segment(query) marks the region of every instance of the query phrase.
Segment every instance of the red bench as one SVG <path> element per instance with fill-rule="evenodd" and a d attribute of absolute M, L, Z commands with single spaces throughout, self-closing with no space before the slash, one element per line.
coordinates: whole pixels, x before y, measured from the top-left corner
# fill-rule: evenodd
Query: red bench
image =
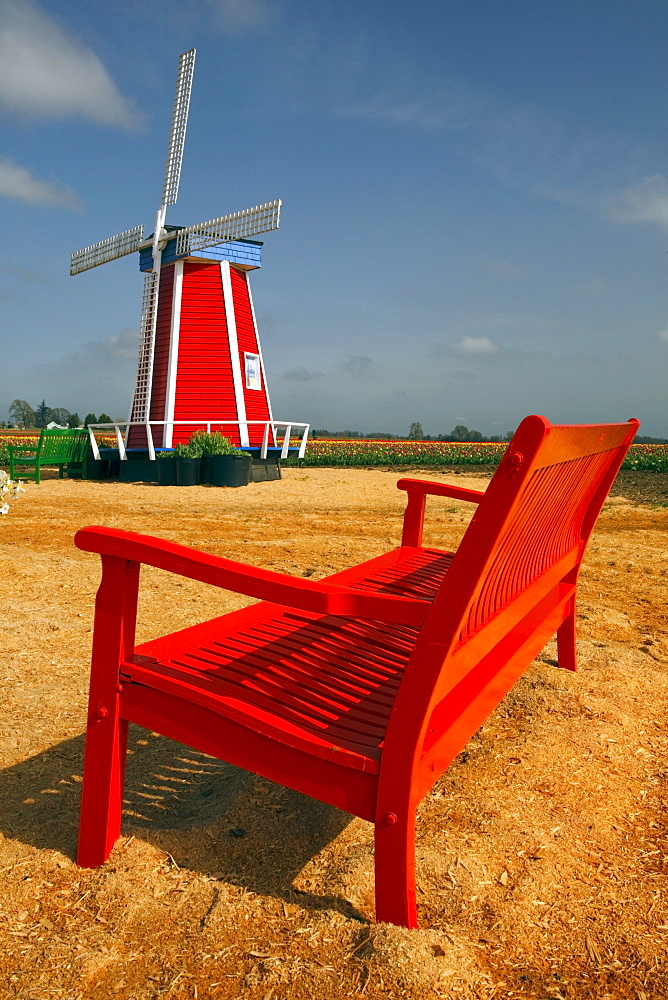
<path fill-rule="evenodd" d="M 576 668 L 575 605 L 578 574 L 587 539 L 638 425 L 554 426 L 534 415 L 523 420 L 485 492 L 404 478 L 397 486 L 409 494 L 400 548 L 316 583 L 216 557 L 155 538 L 97 526 L 78 531 L 75 544 L 102 557 L 102 581 L 97 595 L 78 863 L 88 868 L 103 864 L 120 832 L 127 723 L 132 722 L 355 814 L 375 824 L 376 919 L 415 927 L 414 825 L 419 802 L 555 632 L 560 667 Z M 141 563 L 261 599 L 261 603 L 137 646 L 134 639 L 139 575 Z M 423 547 L 420 540 L 427 494 L 467 500 L 479 506 L 455 554 Z"/>

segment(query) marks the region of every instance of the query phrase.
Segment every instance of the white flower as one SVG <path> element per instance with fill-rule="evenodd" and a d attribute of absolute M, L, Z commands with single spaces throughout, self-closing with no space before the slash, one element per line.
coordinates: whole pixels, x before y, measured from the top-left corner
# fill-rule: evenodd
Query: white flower
<path fill-rule="evenodd" d="M 0 508 L 0 515 L 4 515 L 8 513 L 10 509 L 9 505 L 8 503 L 4 503 Z"/>

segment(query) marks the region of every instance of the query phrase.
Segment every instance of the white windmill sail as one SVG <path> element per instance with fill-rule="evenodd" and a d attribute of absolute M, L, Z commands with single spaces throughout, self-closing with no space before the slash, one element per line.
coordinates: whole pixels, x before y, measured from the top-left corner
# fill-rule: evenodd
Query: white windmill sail
<path fill-rule="evenodd" d="M 194 69 L 196 50 L 193 49 L 181 55 L 179 65 L 172 119 L 172 123 L 167 158 L 162 200 L 164 205 L 174 205 L 177 199 L 191 92 Z"/>
<path fill-rule="evenodd" d="M 72 254 L 71 259 L 70 274 L 74 275 L 120 257 L 137 251 L 143 239 L 143 224 L 130 229 L 85 248 Z"/>
<path fill-rule="evenodd" d="M 279 228 L 280 219 L 281 199 L 276 200 L 187 227 L 179 231 L 177 238 L 176 251 L 177 256 L 229 241 L 248 237 Z"/>
<path fill-rule="evenodd" d="M 130 421 L 149 421 L 150 407 L 159 289 L 162 250 L 161 246 L 165 236 L 164 227 L 167 206 L 175 204 L 178 192 L 195 60 L 196 50 L 192 49 L 180 56 L 163 188 L 162 202 L 156 214 L 152 248 L 153 271 L 145 276 L 139 350 L 137 381 L 129 418 Z"/>

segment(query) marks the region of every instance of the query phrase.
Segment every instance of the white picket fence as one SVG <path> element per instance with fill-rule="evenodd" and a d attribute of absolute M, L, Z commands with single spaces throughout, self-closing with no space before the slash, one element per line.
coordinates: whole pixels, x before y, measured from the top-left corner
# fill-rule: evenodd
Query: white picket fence
<path fill-rule="evenodd" d="M 88 425 L 88 429 L 91 445 L 95 459 L 100 460 L 100 452 L 95 433 L 108 436 L 112 430 L 115 434 L 120 460 L 127 460 L 127 444 L 130 427 L 141 427 L 145 431 L 150 460 L 156 460 L 153 428 L 175 427 L 181 425 L 200 427 L 210 434 L 212 427 L 225 433 L 225 427 L 233 428 L 239 431 L 239 440 L 247 440 L 248 428 L 258 426 L 263 427 L 263 436 L 260 451 L 260 458 L 266 459 L 269 448 L 280 448 L 280 458 L 287 458 L 290 448 L 290 441 L 293 436 L 300 435 L 300 443 L 298 447 L 298 457 L 303 458 L 305 452 L 310 424 L 271 420 L 267 421 L 189 420 L 166 422 L 168 421 L 121 421 L 102 424 L 98 423 Z"/>

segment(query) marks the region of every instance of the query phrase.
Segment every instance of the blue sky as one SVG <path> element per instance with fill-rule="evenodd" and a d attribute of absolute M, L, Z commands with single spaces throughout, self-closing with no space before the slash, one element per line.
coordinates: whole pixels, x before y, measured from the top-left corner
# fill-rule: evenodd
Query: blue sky
<path fill-rule="evenodd" d="M 38 3 L 0 0 L 0 420 L 15 397 L 125 418 L 134 384 L 142 286 L 136 255 L 70 278 L 69 253 L 142 222 L 149 233 L 160 198 L 178 56 L 193 46 L 198 50 L 178 204 L 168 210 L 167 223 L 185 225 L 282 197 L 282 228 L 265 236 L 263 267 L 252 280 L 274 415 L 322 427 L 405 433 L 415 419 L 431 434 L 446 433 L 458 422 L 490 434 L 511 430 L 526 413 L 540 412 L 555 422 L 601 422 L 639 417 L 645 434 L 667 436 L 668 312 L 668 5 L 662 0 L 413 0 L 162 0 Z"/>

